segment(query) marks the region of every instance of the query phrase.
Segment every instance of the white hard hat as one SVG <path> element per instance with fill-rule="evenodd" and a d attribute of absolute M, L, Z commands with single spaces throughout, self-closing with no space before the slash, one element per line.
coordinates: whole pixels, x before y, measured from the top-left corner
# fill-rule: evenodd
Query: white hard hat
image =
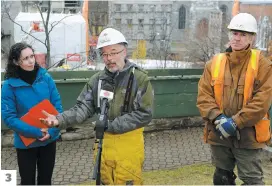
<path fill-rule="evenodd" d="M 248 32 L 257 33 L 257 22 L 255 18 L 250 14 L 246 13 L 240 13 L 233 17 L 230 23 L 227 28 L 231 30 L 238 30 Z"/>
<path fill-rule="evenodd" d="M 100 34 L 98 38 L 97 47 L 97 49 L 99 49 L 105 46 L 114 45 L 114 44 L 123 43 L 128 43 L 125 38 L 123 34 L 119 31 L 115 29 L 111 28 L 105 28 Z"/>

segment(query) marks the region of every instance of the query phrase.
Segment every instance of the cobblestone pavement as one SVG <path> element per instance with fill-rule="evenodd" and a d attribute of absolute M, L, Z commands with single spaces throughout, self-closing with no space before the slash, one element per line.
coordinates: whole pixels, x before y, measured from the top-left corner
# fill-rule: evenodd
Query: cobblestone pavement
<path fill-rule="evenodd" d="M 202 141 L 202 130 L 201 126 L 196 128 L 189 128 L 177 130 L 171 130 L 148 133 L 145 133 L 145 155 L 144 170 L 146 171 L 150 170 L 167 169 L 175 168 L 190 164 L 202 162 L 208 162 L 211 160 L 209 146 Z M 53 178 L 53 185 L 75 184 L 90 181 L 92 176 L 93 162 L 92 153 L 93 139 L 86 140 L 68 141 L 57 142 L 57 152 L 56 161 Z M 4 170 L 18 170 L 15 149 L 12 147 L 2 148 L 1 159 L 1 169 Z M 18 171 L 17 172 L 17 184 L 20 184 L 20 179 Z"/>

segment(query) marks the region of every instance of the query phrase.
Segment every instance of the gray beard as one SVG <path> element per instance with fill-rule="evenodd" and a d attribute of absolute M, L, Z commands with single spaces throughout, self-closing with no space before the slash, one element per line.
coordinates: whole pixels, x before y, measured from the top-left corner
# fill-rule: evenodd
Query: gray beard
<path fill-rule="evenodd" d="M 106 67 L 111 73 L 115 73 L 120 70 L 116 69 L 109 68 L 106 66 Z"/>

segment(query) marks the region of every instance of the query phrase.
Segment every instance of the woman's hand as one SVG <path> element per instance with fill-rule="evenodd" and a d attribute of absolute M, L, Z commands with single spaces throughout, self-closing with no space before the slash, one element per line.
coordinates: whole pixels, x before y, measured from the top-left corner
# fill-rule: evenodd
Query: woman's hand
<path fill-rule="evenodd" d="M 41 141 L 44 141 L 49 139 L 50 138 L 50 134 L 48 132 L 48 128 L 42 128 L 41 130 L 43 134 L 43 137 L 38 139 Z"/>

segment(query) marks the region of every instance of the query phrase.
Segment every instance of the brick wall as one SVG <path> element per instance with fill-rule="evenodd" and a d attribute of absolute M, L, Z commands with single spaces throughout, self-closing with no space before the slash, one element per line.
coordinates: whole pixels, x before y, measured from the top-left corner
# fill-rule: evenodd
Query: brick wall
<path fill-rule="evenodd" d="M 241 4 L 240 7 L 240 12 L 244 12 L 252 14 L 257 20 L 258 20 L 260 16 L 269 16 L 272 20 L 272 3 L 270 4 Z"/>

